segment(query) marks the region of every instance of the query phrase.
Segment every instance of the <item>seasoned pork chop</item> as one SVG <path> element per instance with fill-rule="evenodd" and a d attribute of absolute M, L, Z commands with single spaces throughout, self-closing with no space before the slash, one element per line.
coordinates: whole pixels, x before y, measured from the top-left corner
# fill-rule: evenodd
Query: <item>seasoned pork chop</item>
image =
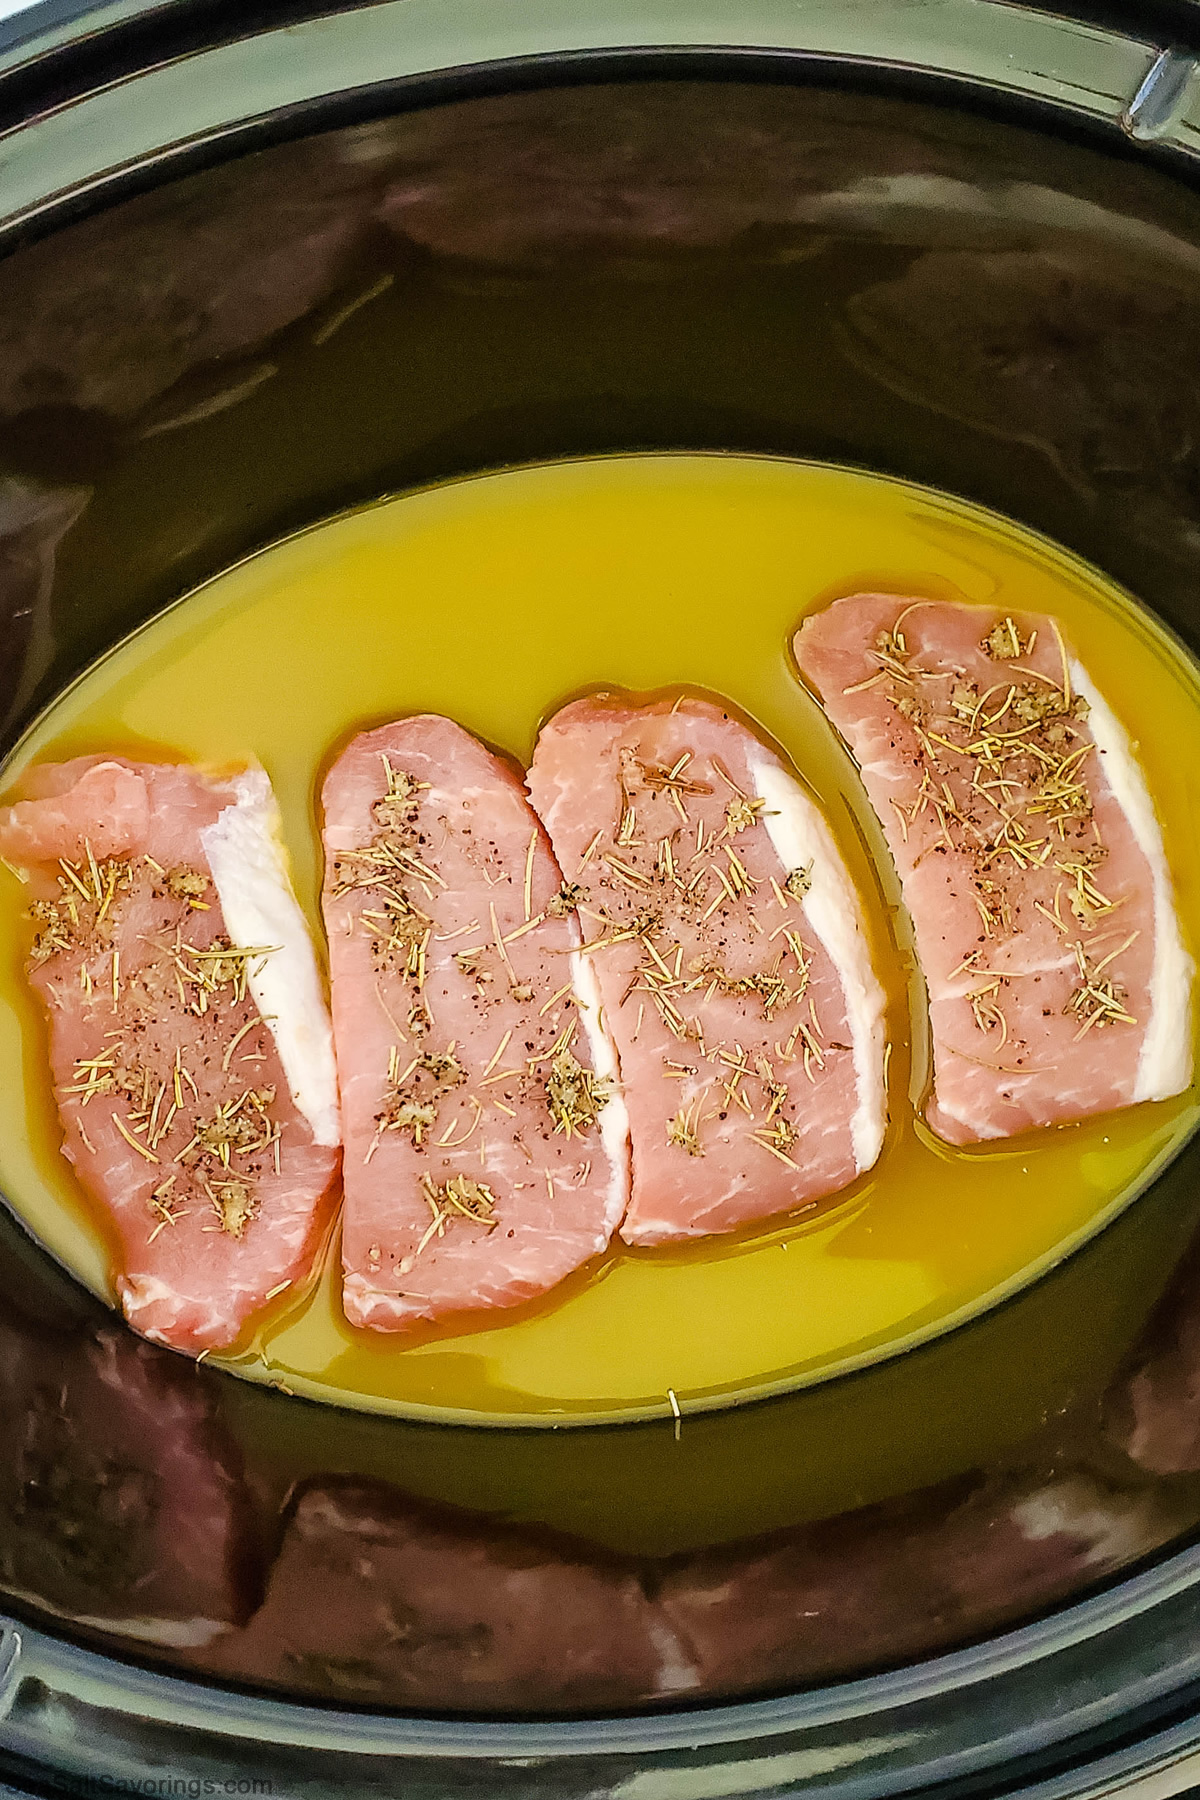
<path fill-rule="evenodd" d="M 25 800 L 0 811 L 0 855 L 29 873 L 35 931 L 28 974 L 47 1011 L 50 1057 L 64 1130 L 63 1150 L 110 1225 L 117 1244 L 117 1286 L 127 1319 L 143 1335 L 191 1352 L 232 1347 L 268 1302 L 307 1276 L 328 1214 L 326 1197 L 336 1170 L 339 1133 L 330 1029 L 311 941 L 288 881 L 271 784 L 258 768 L 226 779 L 192 767 L 86 758 L 29 772 Z"/>
<path fill-rule="evenodd" d="M 1178 1093 L 1191 1082 L 1191 961 L 1182 944 L 1158 821 L 1128 736 L 1047 618 L 963 605 L 863 593 L 805 620 L 794 641 L 798 665 L 854 753 L 899 872 L 929 990 L 935 1081 L 926 1117 L 943 1138 L 966 1145 Z"/>
<path fill-rule="evenodd" d="M 618 1048 L 632 1130 L 634 1191 L 621 1236 L 641 1246 L 721 1232 L 836 1192 L 874 1164 L 885 1126 L 883 996 L 871 967 L 858 898 L 824 819 L 777 757 L 745 726 L 712 702 L 687 697 L 641 706 L 624 697 L 602 695 L 568 705 L 544 726 L 527 781 L 580 910 L 608 1024 Z"/>
<path fill-rule="evenodd" d="M 626 1207 L 627 1129 L 613 1061 L 589 986 L 590 966 L 578 956 L 579 928 L 550 846 L 514 770 L 447 718 L 420 715 L 358 736 L 339 757 L 324 783 L 325 910 L 330 943 L 334 1021 L 345 1132 L 344 1305 L 352 1324 L 399 1331 L 446 1316 L 514 1305 L 544 1293 L 606 1247 Z"/>

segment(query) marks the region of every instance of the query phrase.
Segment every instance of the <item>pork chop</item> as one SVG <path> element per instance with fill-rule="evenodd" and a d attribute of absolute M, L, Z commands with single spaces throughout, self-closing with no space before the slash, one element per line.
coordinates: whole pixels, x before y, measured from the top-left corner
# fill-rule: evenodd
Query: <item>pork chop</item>
<path fill-rule="evenodd" d="M 615 1065 L 589 984 L 590 966 L 578 956 L 579 926 L 545 834 L 530 808 L 518 774 L 458 725 L 424 714 L 355 737 L 330 770 L 323 788 L 327 864 L 324 905 L 330 944 L 334 1023 L 345 1133 L 344 1307 L 353 1325 L 400 1331 L 450 1315 L 514 1306 L 544 1293 L 607 1247 L 628 1197 L 627 1129 Z"/>
<path fill-rule="evenodd" d="M 957 1145 L 993 1139 L 1179 1093 L 1191 1083 L 1191 960 L 1182 943 L 1159 823 L 1125 729 L 1064 644 L 1053 620 L 1035 615 L 999 616 L 994 609 L 860 593 L 804 621 L 795 638 L 796 662 L 855 756 L 898 869 L 929 994 L 935 1072 L 926 1117 L 935 1131 Z"/>
<path fill-rule="evenodd" d="M 63 1151 L 100 1207 L 116 1243 L 116 1284 L 127 1320 L 148 1338 L 191 1352 L 231 1348 L 272 1299 L 307 1277 L 325 1225 L 340 1136 L 330 1027 L 310 936 L 290 886 L 271 786 L 260 768 L 222 777 L 189 766 L 87 758 L 30 770 L 24 800 L 0 812 L 0 854 L 29 873 L 34 929 L 28 976 L 47 1010 L 50 1058 L 64 1133 Z"/>
<path fill-rule="evenodd" d="M 622 1068 L 632 1133 L 634 1193 L 620 1234 L 631 1244 L 650 1245 L 726 1231 L 837 1192 L 874 1164 L 885 1128 L 883 995 L 871 966 L 860 903 L 822 815 L 775 754 L 731 714 L 707 700 L 683 697 L 642 705 L 620 695 L 599 695 L 564 707 L 542 730 L 527 780 L 587 929 L 586 952 L 595 971 Z"/>

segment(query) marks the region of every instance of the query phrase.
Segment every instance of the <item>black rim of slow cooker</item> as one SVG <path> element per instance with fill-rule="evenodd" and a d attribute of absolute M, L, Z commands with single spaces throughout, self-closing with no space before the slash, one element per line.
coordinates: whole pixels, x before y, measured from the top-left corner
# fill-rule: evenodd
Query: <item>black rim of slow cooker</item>
<path fill-rule="evenodd" d="M 256 1691 L 162 1674 L 152 1666 L 90 1650 L 37 1624 L 7 1671 L 0 1634 L 0 1721 L 31 1650 L 47 1676 L 105 1686 L 110 1705 L 137 1704 L 149 1690 L 186 1713 L 198 1698 L 210 1729 L 221 1732 L 222 1701 L 278 1722 L 270 1737 L 282 1746 L 306 1744 L 305 1719 L 319 1721 L 321 1741 L 340 1735 L 368 1762 L 377 1754 L 491 1757 L 531 1754 L 569 1762 L 584 1756 L 647 1754 L 703 1744 L 773 1749 L 781 1735 L 825 1720 L 861 1718 L 1003 1677 L 1012 1665 L 1045 1668 L 1051 1688 L 1053 1659 L 1079 1641 L 1105 1639 L 1116 1626 L 1148 1621 L 1163 1601 L 1200 1590 L 1200 1545 L 1191 1545 L 1100 1585 L 1095 1593 L 978 1644 L 899 1670 L 763 1701 L 553 1723 L 425 1717 L 276 1700 Z M 1115 124 L 1033 96 L 998 92 L 962 77 L 799 51 L 667 47 L 551 53 L 392 79 L 296 104 L 105 178 L 79 196 L 67 195 L 0 237 L 0 253 L 199 168 L 230 161 L 267 146 L 377 116 L 429 108 L 481 95 L 645 80 L 716 80 L 849 89 L 927 99 L 1075 139 L 1130 161 L 1156 163 L 1191 187 L 1197 184 L 1197 160 L 1172 143 L 1132 143 Z M 997 1756 L 969 1771 L 957 1756 L 853 1792 L 990 1796 L 1020 1790 L 1044 1795 L 1109 1791 L 1109 1782 L 1200 1745 L 1200 1671 L 1179 1669 L 1179 1678 L 1063 1737 L 1036 1722 L 1025 1732 L 1009 1732 Z M 164 59 L 317 16 L 310 4 L 263 4 L 247 10 L 220 0 L 178 0 L 19 66 L 0 80 L 0 130 L 9 128 Z M 1058 4 L 1053 12 L 1117 31 L 1130 27 L 1200 51 L 1200 15 L 1190 0 L 1141 5 L 1134 21 L 1117 5 Z M 34 1784 L 23 1792 L 62 1792 L 61 1783 L 41 1784 L 39 1766 L 0 1747 L 0 1772 Z M 92 9 L 71 4 L 41 7 L 34 28 L 78 20 Z M 356 10 L 355 0 L 332 0 L 318 16 Z M 386 1727 L 386 1737 L 366 1742 L 370 1725 Z M 236 1729 L 224 1740 L 231 1749 L 246 1735 Z"/>
<path fill-rule="evenodd" d="M 312 20 L 360 10 L 365 0 L 148 0 L 131 16 L 88 29 L 88 17 L 101 9 L 100 0 L 38 0 L 35 6 L 0 25 L 0 49 L 28 43 L 31 55 L 0 80 L 0 129 L 162 62 L 221 44 Z M 1117 36 L 1135 31 L 1158 46 L 1200 52 L 1200 12 L 1194 0 L 1057 0 L 1050 6 L 1007 0 L 1014 12 L 1048 13 Z M 696 54 L 719 56 L 739 53 L 679 49 L 666 44 L 654 54 L 675 59 Z M 38 40 L 67 27 L 73 35 L 39 51 Z M 801 52 L 784 51 L 777 54 L 795 59 Z M 629 57 L 631 52 L 594 53 Z M 951 77 L 934 76 L 943 87 Z M 1021 105 L 1021 97 L 1013 93 L 1011 103 Z"/>
<path fill-rule="evenodd" d="M 1165 135 L 1135 138 L 1115 119 L 945 70 L 928 70 L 860 55 L 783 48 L 667 45 L 548 51 L 395 76 L 291 103 L 152 154 L 60 195 L 31 216 L 0 224 L 0 255 L 174 179 L 280 144 L 348 125 L 482 97 L 569 87 L 687 80 L 817 88 L 929 101 L 1004 123 L 1051 131 L 1061 141 L 1079 143 L 1131 164 L 1158 166 L 1189 187 L 1200 186 L 1200 157 Z M 283 26 L 363 11 L 362 0 L 333 0 L 316 10 L 304 0 L 264 1 L 245 11 L 235 31 L 227 0 L 171 0 L 143 15 L 0 72 L 0 137 L 59 109 L 157 66 L 278 30 Z M 1164 16 L 1161 37 L 1147 49 L 1200 54 L 1200 5 L 1181 0 L 1181 29 L 1171 31 Z M 1010 0 L 988 0 L 988 4 L 1035 16 L 1049 12 L 1105 29 L 1120 7 L 1070 3 L 1047 9 Z M 1140 44 L 1156 25 L 1151 16 L 1137 19 Z M 1113 35 L 1128 35 L 1114 22 Z"/>

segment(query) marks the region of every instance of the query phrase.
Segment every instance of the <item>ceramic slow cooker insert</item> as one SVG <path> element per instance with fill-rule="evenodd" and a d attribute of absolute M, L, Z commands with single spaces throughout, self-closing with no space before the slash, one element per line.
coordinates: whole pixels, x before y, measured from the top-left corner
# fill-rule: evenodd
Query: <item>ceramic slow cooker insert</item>
<path fill-rule="evenodd" d="M 1013 6 L 591 7 L 416 0 L 224 25 L 203 7 L 34 9 L 0 47 L 0 209 L 0 716 L 5 748 L 72 677 L 140 622 L 247 552 L 346 506 L 455 475 L 582 454 L 632 450 L 735 450 L 826 459 L 925 482 L 1008 513 L 1082 554 L 1141 596 L 1193 651 L 1200 642 L 1200 214 L 1191 165 L 1200 94 L 1187 45 Z M 276 1792 L 655 1794 L 1099 1791 L 1123 1770 L 1170 1764 L 1188 1747 L 1200 1635 L 1200 1322 L 1194 1142 L 1120 1220 L 1025 1294 L 935 1344 L 811 1391 L 670 1425 L 491 1432 L 352 1414 L 246 1385 L 138 1341 L 0 1212 L 0 1760 L 16 1792 L 89 1779 L 273 1780 Z M 687 1615 L 696 1657 L 686 1681 L 664 1676 L 662 1622 Z"/>

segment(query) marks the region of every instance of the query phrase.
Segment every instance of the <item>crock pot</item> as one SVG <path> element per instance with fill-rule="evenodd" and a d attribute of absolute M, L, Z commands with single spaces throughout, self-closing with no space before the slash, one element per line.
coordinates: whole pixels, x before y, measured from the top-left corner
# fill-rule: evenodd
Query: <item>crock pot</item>
<path fill-rule="evenodd" d="M 40 2 L 0 26 L 0 749 L 81 669 L 145 618 L 249 551 L 350 504 L 452 476 L 544 459 L 627 450 L 732 450 L 824 458 L 933 484 L 1021 519 L 1088 558 L 1142 597 L 1193 651 L 1200 649 L 1200 27 L 1190 6 L 1046 10 L 981 0 L 382 0 L 366 5 Z M 136 1340 L 0 1211 L 0 1779 L 4 1793 L 305 1793 L 704 1800 L 726 1795 L 1097 1794 L 1184 1792 L 1200 1766 L 1200 1148 L 1194 1141 L 1113 1226 L 1022 1295 L 937 1343 L 807 1392 L 689 1420 L 577 1430 L 482 1431 L 353 1414 L 245 1384 Z"/>

